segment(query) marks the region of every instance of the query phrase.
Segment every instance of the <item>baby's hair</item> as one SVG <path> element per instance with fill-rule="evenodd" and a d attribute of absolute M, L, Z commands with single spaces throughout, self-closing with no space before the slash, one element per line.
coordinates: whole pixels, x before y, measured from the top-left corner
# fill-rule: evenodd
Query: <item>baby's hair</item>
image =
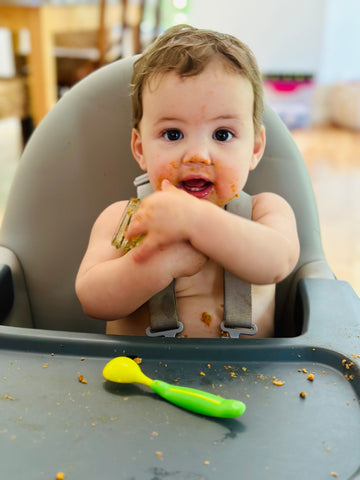
<path fill-rule="evenodd" d="M 145 87 L 155 76 L 173 72 L 182 77 L 188 77 L 200 74 L 210 62 L 216 59 L 222 62 L 225 68 L 232 72 L 238 73 L 250 81 L 254 93 L 253 120 L 255 133 L 259 132 L 262 126 L 263 104 L 263 83 L 256 59 L 248 46 L 232 35 L 224 34 L 209 30 L 199 29 L 186 25 L 177 25 L 168 29 L 153 42 L 135 62 L 131 85 L 131 92 L 133 111 L 133 127 L 138 128 L 143 115 L 142 95 Z"/>

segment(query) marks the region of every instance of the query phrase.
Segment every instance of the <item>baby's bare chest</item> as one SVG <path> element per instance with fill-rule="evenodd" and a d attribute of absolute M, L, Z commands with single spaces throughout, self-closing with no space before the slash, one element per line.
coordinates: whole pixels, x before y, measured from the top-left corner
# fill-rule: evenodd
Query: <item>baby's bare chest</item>
<path fill-rule="evenodd" d="M 192 276 L 177 278 L 175 284 L 176 296 L 177 298 L 196 297 L 206 297 L 216 295 L 223 295 L 223 269 L 218 265 L 209 259 L 204 266 L 204 268 L 196 274 Z"/>
<path fill-rule="evenodd" d="M 179 317 L 184 326 L 183 336 L 200 338 L 213 337 L 218 337 L 222 335 L 220 325 L 223 319 L 224 307 L 224 300 L 223 269 L 213 262 L 209 260 L 201 271 L 190 277 L 184 277 L 177 279 L 175 284 L 177 309 Z M 252 285 L 253 322 L 258 326 L 258 337 L 267 337 L 273 335 L 274 302 L 275 296 L 275 285 L 256 286 Z M 112 334 L 135 335 L 143 335 L 150 321 L 147 308 L 143 307 L 124 319 L 108 323 L 107 332 Z"/>
<path fill-rule="evenodd" d="M 224 309 L 224 271 L 220 266 L 209 260 L 205 265 L 203 269 L 195 275 L 190 277 L 183 277 L 176 280 L 175 286 L 177 302 L 177 308 L 180 319 L 184 325 L 184 335 L 191 337 L 217 337 L 222 334 L 220 326 L 223 319 Z M 275 297 L 275 285 L 268 285 L 256 286 L 252 285 L 252 312 L 253 322 L 257 324 L 258 328 L 258 336 L 273 336 L 274 303 Z"/>
<path fill-rule="evenodd" d="M 175 285 L 178 315 L 184 326 L 183 335 L 191 337 L 217 337 L 221 334 L 220 325 L 223 318 L 223 269 L 210 260 L 205 265 L 203 269 L 195 275 L 190 277 L 184 277 L 177 279 Z"/>

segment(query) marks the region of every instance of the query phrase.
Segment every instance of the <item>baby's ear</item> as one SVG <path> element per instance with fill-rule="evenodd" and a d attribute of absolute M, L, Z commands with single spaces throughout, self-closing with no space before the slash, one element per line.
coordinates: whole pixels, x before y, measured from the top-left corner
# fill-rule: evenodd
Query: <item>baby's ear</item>
<path fill-rule="evenodd" d="M 134 128 L 132 130 L 131 143 L 131 147 L 132 153 L 135 159 L 143 171 L 147 171 L 146 164 L 143 153 L 143 149 L 141 135 L 140 131 Z"/>
<path fill-rule="evenodd" d="M 254 170 L 256 168 L 262 157 L 265 149 L 266 141 L 265 127 L 262 125 L 260 132 L 255 135 L 254 146 L 253 154 L 252 159 L 250 165 L 250 171 Z"/>

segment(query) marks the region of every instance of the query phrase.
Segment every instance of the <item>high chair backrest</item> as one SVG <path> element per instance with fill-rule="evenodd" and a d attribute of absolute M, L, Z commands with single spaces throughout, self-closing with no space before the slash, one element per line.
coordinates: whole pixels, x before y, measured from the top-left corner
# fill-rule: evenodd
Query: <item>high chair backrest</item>
<path fill-rule="evenodd" d="M 113 63 L 95 72 L 71 89 L 58 103 L 36 129 L 23 154 L 10 194 L 0 234 L 0 263 L 11 263 L 15 286 L 15 304 L 6 324 L 58 330 L 104 332 L 104 322 L 88 318 L 83 312 L 74 292 L 75 277 L 86 248 L 91 228 L 96 218 L 105 207 L 120 199 L 126 199 L 135 195 L 133 179 L 142 172 L 132 157 L 130 146 L 131 122 L 131 107 L 128 87 L 132 71 L 133 57 Z M 257 169 L 251 173 L 245 190 L 251 194 L 261 191 L 274 191 L 286 198 L 295 210 L 301 243 L 301 256 L 297 268 L 313 262 L 326 265 L 321 246 L 317 212 L 313 192 L 303 160 L 288 131 L 273 111 L 267 107 L 264 118 L 267 131 L 267 142 L 265 154 Z M 280 322 L 287 305 L 294 273 L 277 287 L 277 317 Z"/>

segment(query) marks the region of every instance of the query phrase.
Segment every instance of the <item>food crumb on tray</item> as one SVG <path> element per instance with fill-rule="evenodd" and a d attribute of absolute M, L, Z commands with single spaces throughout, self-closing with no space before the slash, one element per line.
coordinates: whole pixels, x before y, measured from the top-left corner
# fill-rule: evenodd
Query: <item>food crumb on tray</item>
<path fill-rule="evenodd" d="M 4 395 L 0 397 L 2 399 L 10 400 L 14 400 L 15 399 L 11 396 L 7 394 Z"/>
<path fill-rule="evenodd" d="M 352 362 L 347 362 L 346 359 L 343 359 L 342 361 L 342 365 L 348 370 L 355 364 Z"/>
<path fill-rule="evenodd" d="M 273 377 L 273 381 L 272 383 L 276 386 L 283 386 L 285 383 L 285 381 L 282 381 L 278 379 L 275 377 Z"/>
<path fill-rule="evenodd" d="M 83 384 L 87 384 L 87 380 L 85 379 L 83 375 L 79 374 L 78 377 L 79 382 Z"/>

